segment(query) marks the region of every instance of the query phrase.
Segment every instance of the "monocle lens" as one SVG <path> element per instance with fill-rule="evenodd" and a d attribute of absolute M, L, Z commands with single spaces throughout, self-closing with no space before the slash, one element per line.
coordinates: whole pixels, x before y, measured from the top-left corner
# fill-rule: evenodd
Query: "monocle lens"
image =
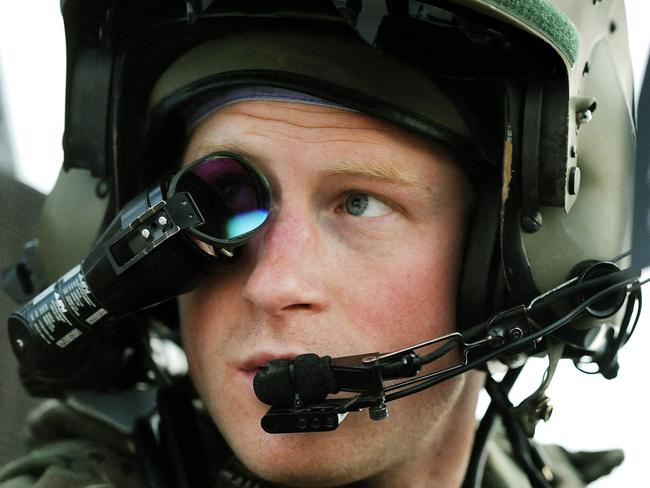
<path fill-rule="evenodd" d="M 263 175 L 252 166 L 240 158 L 232 155 L 215 154 L 205 157 L 183 169 L 176 182 L 174 192 L 189 192 L 206 222 L 194 229 L 198 238 L 204 237 L 222 242 L 235 241 L 244 237 L 262 226 L 269 214 L 270 198 L 269 187 Z"/>

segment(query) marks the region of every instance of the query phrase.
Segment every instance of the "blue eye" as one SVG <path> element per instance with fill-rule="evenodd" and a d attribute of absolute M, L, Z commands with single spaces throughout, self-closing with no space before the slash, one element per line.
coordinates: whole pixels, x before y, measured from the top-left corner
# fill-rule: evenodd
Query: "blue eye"
<path fill-rule="evenodd" d="M 358 193 L 351 193 L 345 197 L 344 206 L 346 213 L 347 213 L 353 216 L 376 217 L 385 215 L 391 211 L 391 208 L 380 200 L 365 193 L 356 192 Z"/>

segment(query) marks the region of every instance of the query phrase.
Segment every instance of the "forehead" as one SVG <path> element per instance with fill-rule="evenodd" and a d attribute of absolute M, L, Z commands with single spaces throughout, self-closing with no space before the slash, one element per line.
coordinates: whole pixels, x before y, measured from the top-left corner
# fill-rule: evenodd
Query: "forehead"
<path fill-rule="evenodd" d="M 401 152 L 429 154 L 441 163 L 453 163 L 456 157 L 442 146 L 377 118 L 351 110 L 327 106 L 281 101 L 243 101 L 223 108 L 203 118 L 192 130 L 186 148 L 186 161 L 199 157 L 225 145 L 237 145 L 239 150 L 252 146 L 272 145 L 283 140 L 299 146 L 313 145 L 336 152 L 337 147 L 344 147 L 349 151 L 354 144 L 361 150 L 371 150 L 388 153 L 393 150 Z"/>
<path fill-rule="evenodd" d="M 458 190 L 468 186 L 466 176 L 452 153 L 441 145 L 374 117 L 359 112 L 327 106 L 279 101 L 243 101 L 223 108 L 205 117 L 196 125 L 189 138 L 184 157 L 184 165 L 214 151 L 228 151 L 238 153 L 259 167 L 273 180 L 289 176 L 313 176 L 317 178 L 333 175 L 345 175 L 431 188 L 448 185 L 446 192 L 458 195 Z"/>

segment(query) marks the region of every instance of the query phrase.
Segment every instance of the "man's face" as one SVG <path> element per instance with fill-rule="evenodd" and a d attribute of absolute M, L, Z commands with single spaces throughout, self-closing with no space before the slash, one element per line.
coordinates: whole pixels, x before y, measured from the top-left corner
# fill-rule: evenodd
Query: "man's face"
<path fill-rule="evenodd" d="M 474 401 L 462 376 L 413 396 L 389 404 L 390 419 L 373 423 L 366 412 L 351 414 L 337 431 L 330 433 L 271 435 L 262 431 L 259 421 L 268 408 L 256 398 L 251 385 L 255 372 L 269 360 L 310 352 L 335 357 L 376 351 L 387 352 L 455 331 L 455 296 L 470 195 L 465 177 L 445 152 L 422 139 L 369 116 L 333 108 L 285 102 L 250 101 L 229 106 L 203 120 L 190 139 L 184 159 L 186 163 L 217 150 L 228 150 L 242 155 L 266 175 L 272 188 L 273 202 L 269 221 L 244 249 L 240 260 L 229 270 L 181 299 L 182 336 L 193 380 L 211 416 L 239 458 L 255 473 L 272 481 L 298 485 L 328 486 L 384 474 L 406 463 L 420 449 L 443 450 L 454 416 Z"/>

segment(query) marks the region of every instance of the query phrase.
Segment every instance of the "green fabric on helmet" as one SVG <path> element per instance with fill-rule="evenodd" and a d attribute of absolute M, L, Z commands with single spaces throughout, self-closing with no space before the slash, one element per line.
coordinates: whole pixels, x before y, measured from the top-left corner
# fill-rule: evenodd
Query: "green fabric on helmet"
<path fill-rule="evenodd" d="M 566 15 L 548 0 L 480 0 L 485 4 L 495 8 L 518 20 L 534 31 L 538 32 L 548 39 L 566 58 L 572 67 L 576 62 L 580 40 L 580 36 L 576 28 Z"/>

